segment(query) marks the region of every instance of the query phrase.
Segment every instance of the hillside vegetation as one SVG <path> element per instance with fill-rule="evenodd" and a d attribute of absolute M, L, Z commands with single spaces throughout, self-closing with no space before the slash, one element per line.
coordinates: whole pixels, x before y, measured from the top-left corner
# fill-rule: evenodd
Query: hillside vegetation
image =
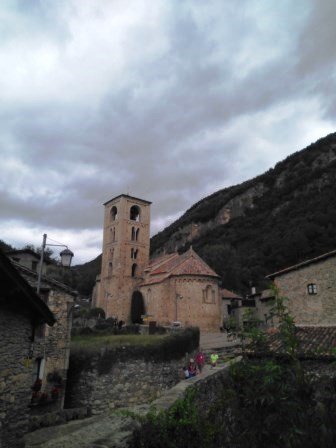
<path fill-rule="evenodd" d="M 171 241 L 182 252 L 188 248 L 191 242 L 199 255 L 223 278 L 223 286 L 245 294 L 251 284 L 261 287 L 266 286 L 265 275 L 280 269 L 336 248 L 336 133 L 333 133 L 302 150 L 293 154 L 262 175 L 236 186 L 221 190 L 200 201 L 189 209 L 180 219 L 152 238 L 151 247 L 152 253 L 158 253 L 160 248 L 165 247 L 169 251 Z M 192 223 L 199 223 L 199 235 L 178 245 L 183 229 Z M 231 218 L 226 224 L 220 224 L 218 217 L 224 209 L 231 209 Z"/>

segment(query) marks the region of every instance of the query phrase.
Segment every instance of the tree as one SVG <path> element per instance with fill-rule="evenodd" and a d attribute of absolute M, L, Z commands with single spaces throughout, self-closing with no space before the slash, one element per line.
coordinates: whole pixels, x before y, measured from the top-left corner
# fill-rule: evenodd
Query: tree
<path fill-rule="evenodd" d="M 142 315 L 144 315 L 145 311 L 145 309 L 143 297 L 140 291 L 134 291 L 132 296 L 131 309 L 131 319 L 132 323 L 142 323 Z"/>

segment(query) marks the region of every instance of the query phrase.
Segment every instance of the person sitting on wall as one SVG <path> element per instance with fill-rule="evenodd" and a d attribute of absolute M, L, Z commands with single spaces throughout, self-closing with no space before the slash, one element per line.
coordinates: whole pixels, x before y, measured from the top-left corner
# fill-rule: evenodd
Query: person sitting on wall
<path fill-rule="evenodd" d="M 189 371 L 187 367 L 183 367 L 184 377 L 186 379 L 190 378 L 189 377 Z"/>
<path fill-rule="evenodd" d="M 197 366 L 194 359 L 191 358 L 188 367 L 189 377 L 193 377 L 197 375 Z"/>

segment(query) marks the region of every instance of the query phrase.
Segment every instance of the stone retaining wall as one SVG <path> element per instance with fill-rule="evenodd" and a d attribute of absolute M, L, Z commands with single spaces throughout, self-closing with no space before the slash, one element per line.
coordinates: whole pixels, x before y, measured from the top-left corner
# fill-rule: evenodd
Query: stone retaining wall
<path fill-rule="evenodd" d="M 163 362 L 147 362 L 142 359 L 131 359 L 127 361 L 116 361 L 108 373 L 99 374 L 98 358 L 93 360 L 90 369 L 83 369 L 77 377 L 71 379 L 71 388 L 67 392 L 66 408 L 79 407 L 87 407 L 93 415 L 102 413 L 110 409 L 131 406 L 137 404 L 147 403 L 157 398 L 166 390 L 170 388 L 180 381 L 184 360 L 175 360 Z"/>

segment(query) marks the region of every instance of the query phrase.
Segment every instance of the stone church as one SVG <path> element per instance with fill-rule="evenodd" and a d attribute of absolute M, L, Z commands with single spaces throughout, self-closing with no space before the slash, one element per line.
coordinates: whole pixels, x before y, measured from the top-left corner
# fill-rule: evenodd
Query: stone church
<path fill-rule="evenodd" d="M 157 325 L 168 326 L 179 322 L 183 326 L 199 326 L 202 331 L 218 331 L 222 322 L 221 300 L 218 275 L 200 258 L 192 248 L 181 255 L 177 253 L 166 254 L 151 260 L 149 256 L 150 250 L 150 210 L 151 202 L 123 194 L 105 202 L 102 263 L 101 273 L 97 280 L 93 300 L 95 306 L 103 308 L 107 317 L 113 317 L 126 322 L 131 322 L 131 308 L 132 300 L 140 300 L 143 304 L 143 313 L 150 321 L 155 321 Z"/>

